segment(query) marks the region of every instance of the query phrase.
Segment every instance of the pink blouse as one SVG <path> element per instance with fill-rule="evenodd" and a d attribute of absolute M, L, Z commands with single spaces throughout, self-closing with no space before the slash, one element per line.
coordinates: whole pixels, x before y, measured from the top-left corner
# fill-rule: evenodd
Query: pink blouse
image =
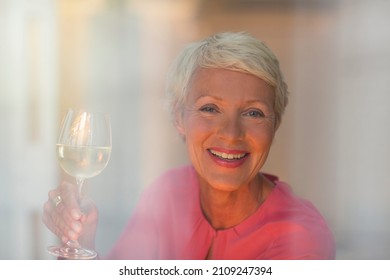
<path fill-rule="evenodd" d="M 144 192 L 134 213 L 130 219 L 123 233 L 109 254 L 106 258 L 111 259 L 205 259 L 212 245 L 211 259 L 335 259 L 335 247 L 333 237 L 324 219 L 311 203 L 294 195 L 288 185 L 280 181 L 275 177 L 267 175 L 276 185 L 264 203 L 259 207 L 257 211 L 237 226 L 222 230 L 216 230 L 211 226 L 202 213 L 199 200 L 199 185 L 196 172 L 192 166 L 187 166 L 169 171 L 163 175 L 149 188 Z"/>

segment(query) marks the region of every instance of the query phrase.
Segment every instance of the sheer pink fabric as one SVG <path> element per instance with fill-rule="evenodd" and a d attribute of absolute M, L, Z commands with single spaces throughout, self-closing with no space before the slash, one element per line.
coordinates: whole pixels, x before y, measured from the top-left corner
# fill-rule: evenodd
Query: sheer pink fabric
<path fill-rule="evenodd" d="M 167 172 L 162 176 L 149 188 L 143 194 L 133 215 L 130 219 L 122 235 L 106 258 L 111 259 L 205 259 L 212 245 L 211 259 L 333 259 L 335 255 L 335 247 L 333 237 L 324 219 L 311 203 L 294 195 L 288 185 L 280 181 L 275 177 L 267 175 L 275 184 L 273 191 L 255 213 L 235 227 L 223 230 L 214 230 L 205 218 L 200 207 L 199 198 L 199 186 L 196 173 L 192 166 L 186 166 Z"/>

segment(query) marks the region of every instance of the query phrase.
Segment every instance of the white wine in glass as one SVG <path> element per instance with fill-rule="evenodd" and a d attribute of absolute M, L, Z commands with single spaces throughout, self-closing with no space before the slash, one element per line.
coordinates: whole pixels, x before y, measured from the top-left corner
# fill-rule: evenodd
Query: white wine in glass
<path fill-rule="evenodd" d="M 61 168 L 68 174 L 75 177 L 79 192 L 79 200 L 82 209 L 82 188 L 84 180 L 98 175 L 107 166 L 111 152 L 111 127 L 109 118 L 107 114 L 86 112 L 87 111 L 69 109 L 65 117 L 60 133 L 57 144 L 57 155 Z M 48 247 L 48 251 L 52 254 L 59 257 L 69 259 L 94 259 L 98 254 L 93 250 L 82 248 L 76 240 L 71 240 L 61 246 L 52 246 Z"/>

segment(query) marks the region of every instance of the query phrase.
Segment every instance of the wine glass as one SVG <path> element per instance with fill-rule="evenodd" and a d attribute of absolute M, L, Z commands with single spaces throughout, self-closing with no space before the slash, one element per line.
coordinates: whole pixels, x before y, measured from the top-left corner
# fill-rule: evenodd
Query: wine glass
<path fill-rule="evenodd" d="M 57 144 L 57 155 L 61 168 L 68 174 L 75 177 L 78 188 L 79 202 L 81 208 L 83 211 L 82 198 L 82 188 L 84 180 L 98 175 L 106 166 L 109 160 L 111 152 L 111 127 L 109 118 L 107 114 L 99 113 L 95 113 L 79 110 L 68 109 L 67 113 L 63 122 L 60 132 Z M 48 247 L 48 251 L 55 256 L 70 259 L 93 259 L 98 255 L 95 251 L 87 249 L 81 247 L 77 240 L 71 240 L 61 246 L 52 246 Z"/>

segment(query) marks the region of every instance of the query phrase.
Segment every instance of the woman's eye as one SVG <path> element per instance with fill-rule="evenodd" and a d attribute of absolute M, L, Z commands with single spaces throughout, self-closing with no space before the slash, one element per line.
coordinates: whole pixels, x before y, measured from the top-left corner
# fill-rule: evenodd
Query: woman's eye
<path fill-rule="evenodd" d="M 264 113 L 262 111 L 258 110 L 251 110 L 246 113 L 244 115 L 254 118 L 261 118 L 265 117 Z"/>
<path fill-rule="evenodd" d="M 200 109 L 201 112 L 209 113 L 213 113 L 218 112 L 217 108 L 215 106 L 211 105 L 204 105 L 206 106 L 202 106 Z"/>

